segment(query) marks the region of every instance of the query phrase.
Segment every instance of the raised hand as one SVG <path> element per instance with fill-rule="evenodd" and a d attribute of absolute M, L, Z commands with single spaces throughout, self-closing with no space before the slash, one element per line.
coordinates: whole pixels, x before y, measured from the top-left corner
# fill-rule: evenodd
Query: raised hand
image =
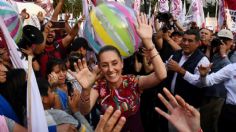
<path fill-rule="evenodd" d="M 205 77 L 209 72 L 211 70 L 212 64 L 213 63 L 209 64 L 210 65 L 205 67 L 202 65 L 201 64 L 198 68 L 199 72 L 201 77 Z"/>
<path fill-rule="evenodd" d="M 91 88 L 91 87 L 94 83 L 96 79 L 97 75 L 99 71 L 97 70 L 90 71 L 88 68 L 85 58 L 84 60 L 83 58 L 81 63 L 81 59 L 80 61 L 79 59 L 77 64 L 74 64 L 74 65 L 76 72 L 77 73 L 70 71 L 68 72 L 72 73 L 70 74 L 74 76 L 82 87 L 83 89 L 87 89 Z"/>
<path fill-rule="evenodd" d="M 104 115 L 101 117 L 95 130 L 95 132 L 120 132 L 126 121 L 127 120 L 123 117 L 119 117 L 121 116 L 121 112 L 120 110 L 116 110 L 113 114 L 113 107 L 109 106 L 106 111 Z"/>
<path fill-rule="evenodd" d="M 139 15 L 137 15 L 138 26 L 136 28 L 137 32 L 142 40 L 151 39 L 152 39 L 152 28 L 150 23 L 148 23 L 148 19 L 146 15 L 147 14 L 142 13 Z"/>
<path fill-rule="evenodd" d="M 37 17 L 39 21 L 39 22 L 43 22 L 45 18 L 44 17 L 43 13 L 40 11 L 39 13 L 38 11 Z"/>
<path fill-rule="evenodd" d="M 83 15 L 78 21 L 78 25 L 80 25 L 84 20 L 85 22 L 86 17 L 85 19 L 85 15 Z"/>
<path fill-rule="evenodd" d="M 48 81 L 51 86 L 53 86 L 57 85 L 58 81 L 58 76 L 55 72 L 51 72 L 48 76 Z"/>
<path fill-rule="evenodd" d="M 67 22 L 68 21 L 70 17 L 70 13 L 66 13 L 65 16 L 65 21 Z"/>
<path fill-rule="evenodd" d="M 73 113 L 75 113 L 79 111 L 79 107 L 80 95 L 79 91 L 76 89 L 75 88 L 72 96 L 73 97 L 69 97 L 69 103 L 70 109 L 71 109 Z"/>
<path fill-rule="evenodd" d="M 30 56 L 34 56 L 33 51 L 33 49 L 29 47 L 30 48 L 25 49 L 21 48 L 21 51 L 27 55 Z"/>
<path fill-rule="evenodd" d="M 75 126 L 71 124 L 62 124 L 57 126 L 57 130 L 55 131 L 60 132 L 77 132 L 77 130 Z"/>
<path fill-rule="evenodd" d="M 162 89 L 169 100 L 168 102 L 165 97 L 161 96 L 163 95 L 159 93 L 158 96 L 159 98 L 166 107 L 168 109 L 169 113 L 164 112 L 164 111 L 159 108 L 155 108 L 156 111 L 163 116 L 176 127 L 177 130 L 181 132 L 196 132 L 200 130 L 201 129 L 200 124 L 200 113 L 195 108 L 184 101 L 184 99 L 177 95 L 174 97 L 166 88 Z"/>

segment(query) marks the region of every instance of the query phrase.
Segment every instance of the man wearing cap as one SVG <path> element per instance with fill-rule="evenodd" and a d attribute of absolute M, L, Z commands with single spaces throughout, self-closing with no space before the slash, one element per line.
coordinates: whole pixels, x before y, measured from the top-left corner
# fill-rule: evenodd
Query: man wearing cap
<path fill-rule="evenodd" d="M 236 93 L 235 89 L 236 83 L 236 63 L 231 63 L 233 64 L 229 64 L 218 71 L 207 75 L 211 67 L 212 66 L 206 66 L 208 67 L 201 66 L 199 67 L 200 77 L 196 77 L 195 80 L 192 77 L 189 81 L 195 82 L 195 84 L 199 87 L 212 86 L 216 84 L 223 83 L 225 88 L 227 92 L 225 101 L 220 114 L 219 121 L 218 126 L 219 124 L 219 132 L 228 132 L 235 131 L 236 129 L 236 124 L 235 126 L 236 118 Z M 233 42 L 233 36 L 231 31 L 223 29 L 218 34 L 218 36 L 222 39 L 228 49 Z"/>
<path fill-rule="evenodd" d="M 201 124 L 203 131 L 210 132 L 217 132 L 218 130 L 218 119 L 223 105 L 226 97 L 226 90 L 224 84 L 225 83 L 220 83 L 214 85 L 210 87 L 206 87 L 205 90 L 203 106 L 200 108 L 201 118 Z M 211 72 L 209 73 L 214 73 L 218 71 L 227 65 L 231 63 L 228 57 L 228 53 L 233 43 L 233 35 L 231 31 L 224 29 L 217 34 L 217 38 L 214 38 L 219 40 L 221 41 L 212 41 L 211 47 L 213 51 L 213 53 L 210 61 L 212 62 Z"/>

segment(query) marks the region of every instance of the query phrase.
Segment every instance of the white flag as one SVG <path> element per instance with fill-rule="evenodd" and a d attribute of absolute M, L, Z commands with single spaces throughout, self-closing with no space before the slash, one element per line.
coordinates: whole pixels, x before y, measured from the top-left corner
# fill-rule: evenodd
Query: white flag
<path fill-rule="evenodd" d="M 133 9 L 137 12 L 140 12 L 141 0 L 135 0 L 133 5 Z"/>
<path fill-rule="evenodd" d="M 190 6 L 189 11 L 188 10 L 187 16 L 192 16 L 191 19 L 192 17 L 191 21 L 196 22 L 199 28 L 200 26 L 200 29 L 205 22 L 205 18 L 204 16 L 203 5 L 202 0 L 193 0 Z"/>
<path fill-rule="evenodd" d="M 181 12 L 183 12 L 182 5 L 182 1 L 180 0 L 172 0 L 171 5 L 170 11 L 172 14 L 177 20 L 181 20 L 182 18 L 181 19 L 182 16 L 180 15 L 184 14 Z"/>
<path fill-rule="evenodd" d="M 184 0 L 184 3 L 182 7 L 182 11 L 180 17 L 179 16 L 179 21 L 183 26 L 185 24 L 186 16 L 186 0 Z"/>
<path fill-rule="evenodd" d="M 27 93 L 29 89 L 31 89 L 30 96 L 29 98 L 27 95 L 27 114 L 28 115 L 27 118 L 28 127 L 28 131 L 37 132 L 48 132 L 48 129 L 44 111 L 40 94 L 39 95 L 38 85 L 37 85 L 34 73 L 33 71 L 31 76 L 28 76 L 28 80 L 31 84 L 31 88 L 27 87 Z M 11 60 L 13 64 L 14 68 L 22 68 L 26 70 L 29 67 L 27 66 L 28 62 L 24 59 L 22 61 L 21 57 L 21 53 L 17 50 L 19 48 L 11 37 L 3 20 L 1 16 L 0 19 L 0 27 L 3 32 L 4 37 L 6 41 L 7 45 L 10 55 Z M 29 100 L 32 103 L 28 104 Z M 32 110 L 30 111 L 28 111 L 28 110 Z"/>
<path fill-rule="evenodd" d="M 218 25 L 221 27 L 223 24 L 224 19 L 225 21 L 226 16 L 224 4 L 223 0 L 219 0 L 219 7 L 218 20 Z"/>
<path fill-rule="evenodd" d="M 158 5 L 159 9 L 159 12 L 169 12 L 169 1 L 167 0 L 159 0 L 159 7 Z"/>

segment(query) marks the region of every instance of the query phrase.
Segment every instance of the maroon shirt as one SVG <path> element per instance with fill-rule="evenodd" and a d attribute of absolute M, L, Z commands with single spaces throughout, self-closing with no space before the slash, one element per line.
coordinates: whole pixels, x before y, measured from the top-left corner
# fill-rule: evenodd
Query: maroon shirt
<path fill-rule="evenodd" d="M 138 86 L 138 79 L 133 75 L 125 75 L 123 76 L 122 77 L 123 81 L 120 87 L 115 89 L 112 89 L 108 87 L 108 84 L 106 80 L 104 79 L 97 81 L 95 85 L 94 84 L 94 89 L 98 91 L 99 95 L 98 102 L 100 105 L 102 109 L 102 112 L 106 112 L 105 111 L 109 106 L 113 106 L 113 108 L 121 110 L 123 116 L 128 117 L 135 114 L 138 111 L 140 103 L 140 90 Z"/>
<path fill-rule="evenodd" d="M 49 59 L 62 59 L 63 54 L 62 51 L 63 50 L 65 51 L 66 50 L 63 45 L 62 43 L 62 39 L 60 40 L 57 41 L 57 42 L 59 46 L 57 49 L 54 44 L 50 45 L 51 46 L 46 46 L 43 53 L 40 56 L 39 60 L 41 73 L 43 76 L 44 78 L 46 75 L 47 61 L 48 63 Z"/>
<path fill-rule="evenodd" d="M 108 82 L 104 79 L 98 80 L 95 84 L 93 88 L 98 91 L 99 95 L 98 100 L 98 102 L 101 107 L 101 110 L 103 114 L 109 106 L 113 106 L 114 109 L 118 109 L 122 111 L 122 115 L 126 117 L 126 122 L 122 130 L 122 132 L 128 132 L 126 131 L 137 132 L 144 132 L 143 127 L 141 122 L 141 118 L 139 109 L 140 103 L 140 96 L 141 94 L 140 89 L 138 86 L 138 79 L 139 78 L 134 75 L 126 75 L 122 76 L 123 81 L 120 87 L 115 89 L 112 89 L 108 87 Z"/>

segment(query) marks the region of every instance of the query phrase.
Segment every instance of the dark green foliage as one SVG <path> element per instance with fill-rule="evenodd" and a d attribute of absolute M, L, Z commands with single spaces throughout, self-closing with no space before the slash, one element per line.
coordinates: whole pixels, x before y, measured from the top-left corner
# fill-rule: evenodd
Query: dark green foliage
<path fill-rule="evenodd" d="M 64 6 L 61 13 L 70 12 L 68 13 L 73 13 L 74 17 L 78 17 L 80 14 L 81 13 L 82 15 L 82 0 L 65 0 Z M 57 4 L 59 0 L 53 0 L 54 4 L 53 2 L 54 9 Z"/>

